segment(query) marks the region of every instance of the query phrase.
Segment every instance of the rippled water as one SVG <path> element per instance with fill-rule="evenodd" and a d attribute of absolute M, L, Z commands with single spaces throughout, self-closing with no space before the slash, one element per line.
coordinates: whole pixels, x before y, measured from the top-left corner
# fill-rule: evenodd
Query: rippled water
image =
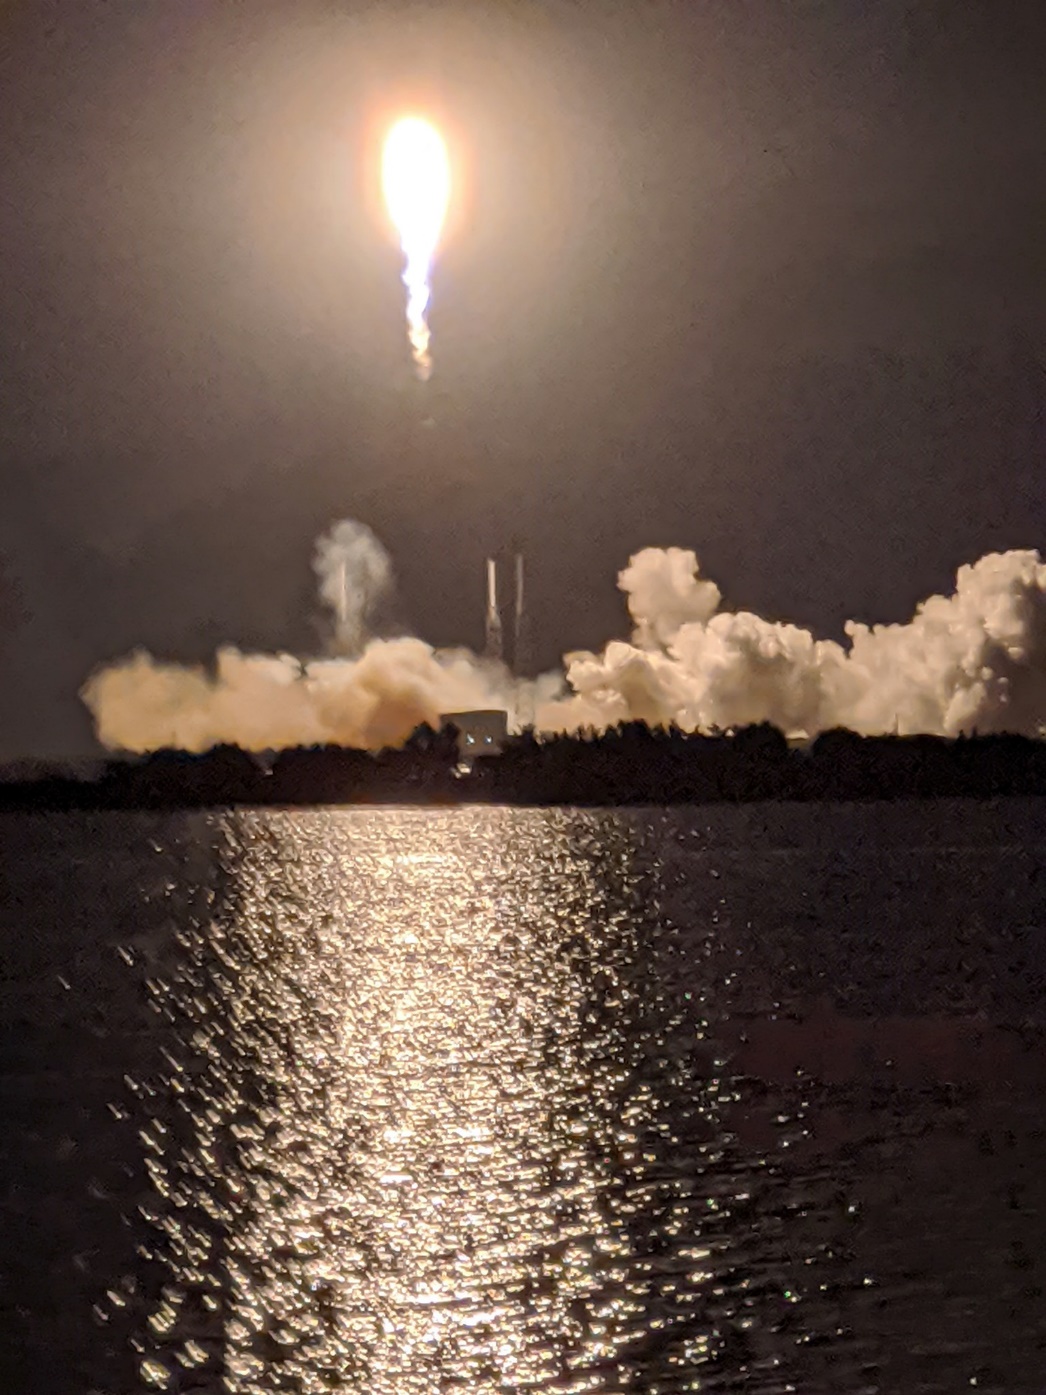
<path fill-rule="evenodd" d="M 383 810 L 9 819 L 3 824 L 4 1077 L 7 1130 L 0 1149 L 9 1250 L 2 1278 L 4 1391 L 368 1392 L 863 1392 L 1035 1391 L 1046 1387 L 1044 1079 L 1044 815 L 1033 805 L 651 811 Z"/>

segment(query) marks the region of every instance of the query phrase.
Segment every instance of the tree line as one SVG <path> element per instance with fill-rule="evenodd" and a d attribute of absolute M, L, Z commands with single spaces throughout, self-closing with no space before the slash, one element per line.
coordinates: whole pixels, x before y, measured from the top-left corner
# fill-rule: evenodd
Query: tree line
<path fill-rule="evenodd" d="M 985 798 L 1046 793 L 1046 742 L 1010 735 L 971 736 L 954 740 L 925 736 L 863 737 L 847 730 L 828 731 L 806 745 L 796 746 L 770 725 L 751 726 L 729 734 L 699 736 L 630 722 L 601 734 L 540 737 L 529 731 L 508 739 L 500 752 L 463 765 L 457 729 L 420 727 L 403 747 L 374 753 L 334 746 L 295 748 L 259 756 L 225 744 L 198 755 L 169 749 L 140 758 L 110 759 L 90 779 L 45 772 L 0 783 L 0 809 L 163 808 L 397 803 L 488 803 L 534 805 L 615 805 L 731 802 L 923 799 L 939 797 Z"/>

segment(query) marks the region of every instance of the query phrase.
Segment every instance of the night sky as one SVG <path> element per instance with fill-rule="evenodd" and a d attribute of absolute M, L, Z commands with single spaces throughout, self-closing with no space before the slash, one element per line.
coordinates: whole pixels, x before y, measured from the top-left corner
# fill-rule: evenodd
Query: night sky
<path fill-rule="evenodd" d="M 482 643 L 482 557 L 520 536 L 529 556 L 536 661 L 626 632 L 614 574 L 640 545 L 693 546 L 731 603 L 839 636 L 845 617 L 895 621 L 987 549 L 1041 545 L 1046 524 L 1043 340 L 1046 312 L 1046 5 L 1040 0 L 703 0 L 412 6 L 308 0 L 8 0 L 0 9 L 0 467 L 0 757 L 90 750 L 90 726 L 75 693 L 92 667 L 140 645 L 165 658 L 204 660 L 220 642 L 307 652 L 317 646 L 311 542 L 335 517 L 356 516 L 377 531 L 397 563 L 399 620 L 435 643 Z M 418 385 L 409 366 L 397 253 L 375 203 L 375 155 L 384 124 L 419 103 L 446 132 L 463 186 L 434 281 L 434 379 Z"/>

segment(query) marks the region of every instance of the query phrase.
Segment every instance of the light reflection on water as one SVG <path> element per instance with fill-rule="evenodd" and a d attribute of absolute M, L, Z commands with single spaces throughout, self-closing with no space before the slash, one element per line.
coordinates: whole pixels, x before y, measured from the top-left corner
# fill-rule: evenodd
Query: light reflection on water
<path fill-rule="evenodd" d="M 56 929 L 53 895 L 26 936 L 16 997 L 24 1072 L 23 1131 L 15 1207 L 26 1212 L 25 1169 L 45 1169 L 24 1230 L 45 1252 L 12 1283 L 27 1359 L 16 1365 L 21 1393 L 60 1389 L 55 1370 L 84 1371 L 65 1388 L 228 1393 L 497 1391 L 917 1395 L 1035 1390 L 1046 1379 L 1044 1065 L 1042 839 L 1038 812 L 960 812 L 898 810 L 716 811 L 366 810 L 58 821 L 27 831 L 26 855 L 4 869 L 22 907 L 64 857 L 69 869 Z M 100 1336 L 92 1349 L 75 1320 L 92 1302 Z M 48 1115 L 46 1062 L 66 1068 Z M 82 1065 L 76 1101 L 61 1082 Z"/>
<path fill-rule="evenodd" d="M 594 819 L 497 811 L 474 817 L 399 811 L 383 816 L 379 837 L 368 813 L 249 815 L 229 820 L 225 853 L 229 910 L 206 929 L 198 973 L 169 989 L 170 1009 L 194 1019 L 193 1053 L 209 1065 L 182 1097 L 199 1128 L 189 1156 L 168 1157 L 170 1176 L 155 1179 L 178 1202 L 173 1173 L 198 1163 L 207 1196 L 219 1171 L 229 1297 L 221 1328 L 228 1389 L 317 1392 L 346 1387 L 384 1392 L 430 1391 L 449 1381 L 476 1390 L 544 1388 L 598 1390 L 644 1319 L 645 1286 L 626 1216 L 647 1203 L 643 1186 L 611 1205 L 611 1158 L 643 1175 L 638 1129 L 647 1122 L 650 1085 L 629 1091 L 630 1044 L 620 1035 L 632 986 L 619 983 L 614 961 L 635 949 L 633 850 L 627 825 L 594 838 Z M 196 1244 L 174 1213 L 171 1286 L 144 1357 L 144 1370 L 159 1385 L 185 1353 L 177 1298 L 214 1283 L 205 1238 Z M 599 1017 L 585 982 L 593 933 L 603 941 L 596 971 L 604 986 Z M 697 1242 L 681 1257 L 699 1288 L 707 1251 Z M 689 1360 L 700 1355 L 703 1338 L 688 1334 Z M 232 1139 L 236 1164 L 219 1156 Z"/>
<path fill-rule="evenodd" d="M 963 1307 L 947 1303 L 937 1275 L 895 1262 L 893 1310 L 875 1312 L 884 1275 L 859 1246 L 863 1214 L 890 1207 L 869 1183 L 883 1167 L 895 1188 L 906 1136 L 951 1110 L 964 1128 L 962 1093 L 904 1096 L 894 1072 L 884 1098 L 866 1098 L 877 1071 L 856 1026 L 809 997 L 782 1016 L 776 995 L 822 981 L 806 876 L 778 852 L 695 853 L 689 836 L 628 813 L 486 809 L 259 813 L 228 817 L 221 829 L 222 880 L 211 919 L 185 929 L 176 974 L 150 983 L 180 1045 L 157 1092 L 179 1105 L 173 1127 L 160 1104 L 143 1136 L 160 1205 L 154 1218 L 167 1283 L 139 1341 L 142 1380 L 159 1388 L 307 1394 L 348 1389 L 383 1395 L 440 1390 L 593 1392 L 937 1390 L 891 1379 L 892 1345 L 935 1323 L 925 1365 L 943 1356 L 993 1389 Z M 920 1195 L 893 1200 L 934 1238 L 929 1176 Z M 931 1023 L 950 1041 L 969 1024 L 925 1004 Z M 933 856 L 918 874 L 928 895 L 943 872 Z M 901 951 L 899 1003 L 918 991 Z M 810 962 L 787 961 L 797 927 Z M 832 862 L 820 874 L 820 897 L 832 904 Z M 884 862 L 905 887 L 903 850 Z M 904 1055 L 904 1032 L 895 1026 L 886 1049 Z M 888 919 L 890 896 L 878 887 L 875 914 Z M 869 992 L 879 970 L 861 970 Z"/>

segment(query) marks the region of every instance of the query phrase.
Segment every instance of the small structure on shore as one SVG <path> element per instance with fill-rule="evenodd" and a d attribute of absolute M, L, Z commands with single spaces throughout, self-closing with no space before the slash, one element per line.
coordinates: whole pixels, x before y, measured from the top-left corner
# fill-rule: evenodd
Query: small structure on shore
<path fill-rule="evenodd" d="M 440 721 L 443 728 L 452 725 L 456 728 L 459 755 L 462 762 L 468 764 L 479 757 L 501 754 L 508 735 L 508 712 L 501 709 L 482 709 L 441 714 Z"/>

